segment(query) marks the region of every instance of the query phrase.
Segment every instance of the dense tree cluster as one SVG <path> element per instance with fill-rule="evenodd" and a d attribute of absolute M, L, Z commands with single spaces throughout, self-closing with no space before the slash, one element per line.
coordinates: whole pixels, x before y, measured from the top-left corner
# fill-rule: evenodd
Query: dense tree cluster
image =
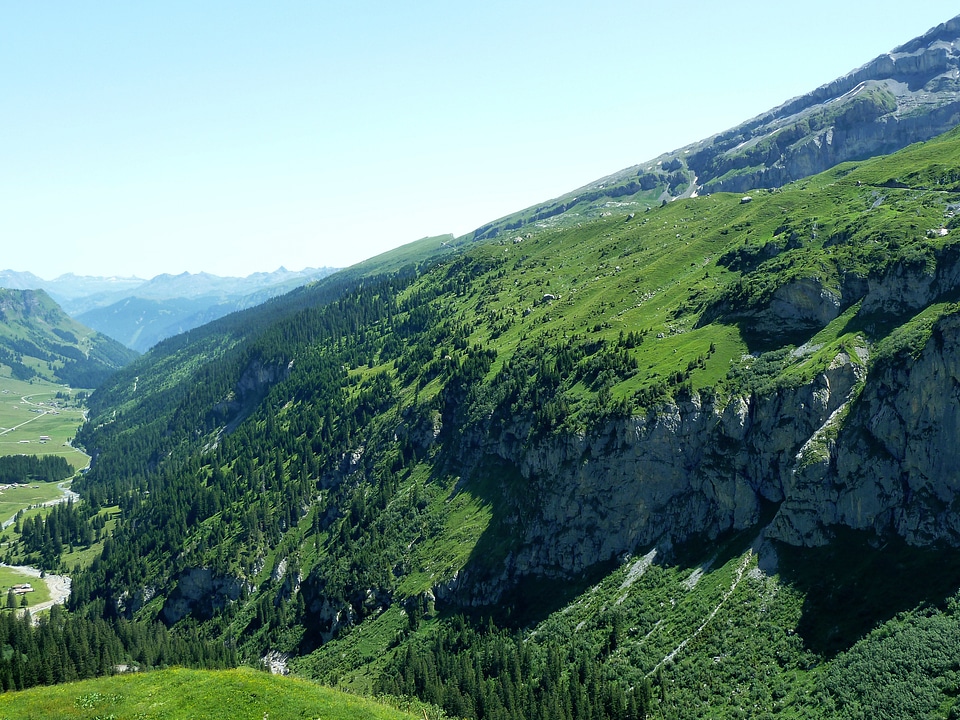
<path fill-rule="evenodd" d="M 585 644 L 564 646 L 550 641 L 543 643 L 530 642 L 514 631 L 498 630 L 492 623 L 479 630 L 461 617 L 444 624 L 429 641 L 409 642 L 378 680 L 377 690 L 387 694 L 415 696 L 441 707 L 451 716 L 481 720 L 512 720 L 519 717 L 534 720 L 631 720 L 643 718 L 652 706 L 652 682 L 644 681 L 637 687 L 629 687 L 597 662 L 595 649 Z M 612 627 L 609 644 L 601 651 L 607 654 L 615 648 L 619 630 Z"/>
<path fill-rule="evenodd" d="M 87 504 L 78 506 L 71 501 L 55 505 L 48 514 L 22 517 L 22 512 L 17 516 L 16 527 L 19 531 L 26 562 L 47 570 L 54 570 L 58 569 L 64 546 L 81 546 L 88 547 L 101 536 L 105 523 L 103 516 L 99 514 L 90 515 L 92 510 Z"/>
<path fill-rule="evenodd" d="M 58 606 L 54 606 L 49 615 L 42 617 L 35 624 L 29 613 L 18 614 L 8 610 L 0 614 L 0 686 L 5 691 L 22 689 L 38 685 L 59 683 L 111 674 L 120 671 L 123 667 L 145 669 L 178 665 L 207 668 L 221 668 L 236 665 L 234 652 L 221 644 L 205 641 L 196 632 L 172 634 L 160 624 L 146 625 L 121 622 L 112 623 L 100 618 L 91 619 L 66 613 Z"/>
<path fill-rule="evenodd" d="M 15 455 L 0 457 L 0 484 L 24 483 L 32 481 L 57 482 L 65 479 L 73 475 L 73 470 L 64 457 L 57 455 Z"/>

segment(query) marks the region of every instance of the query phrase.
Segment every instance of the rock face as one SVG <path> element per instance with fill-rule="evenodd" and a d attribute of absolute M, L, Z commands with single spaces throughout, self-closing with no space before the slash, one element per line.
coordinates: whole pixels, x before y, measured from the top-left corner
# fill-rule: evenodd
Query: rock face
<path fill-rule="evenodd" d="M 285 364 L 264 364 L 259 360 L 254 360 L 246 367 L 231 393 L 213 408 L 214 412 L 225 420 L 227 430 L 232 430 L 253 411 L 257 404 L 266 394 L 272 386 L 288 377 L 293 365 L 292 361 Z"/>
<path fill-rule="evenodd" d="M 610 423 L 602 432 L 589 436 L 556 436 L 534 445 L 527 444 L 528 430 L 520 420 L 497 438 L 486 438 L 482 450 L 514 465 L 531 486 L 528 496 L 537 499 L 535 507 L 520 511 L 513 522 L 523 536 L 499 578 L 472 578 L 462 575 L 455 584 L 459 590 L 473 587 L 476 597 L 459 597 L 464 602 L 485 602 L 518 579 L 529 574 L 564 577 L 576 574 L 595 564 L 655 544 L 666 548 L 697 535 L 714 538 L 726 531 L 747 528 L 758 524 L 764 504 L 783 503 L 793 490 L 801 450 L 862 387 L 865 373 L 861 365 L 841 353 L 829 367 L 808 383 L 761 397 L 736 397 L 722 407 L 695 394 L 685 401 L 668 404 L 645 416 Z M 444 587 L 437 596 L 457 595 Z"/>
<path fill-rule="evenodd" d="M 853 72 L 698 145 L 687 148 L 691 153 L 686 165 L 698 176 L 703 192 L 723 191 L 740 192 L 754 188 L 776 186 L 823 171 L 839 163 L 891 152 L 914 142 L 926 140 L 956 126 L 960 118 L 960 53 L 954 45 L 960 37 L 960 16 L 933 29 L 926 34 L 871 61 Z"/>
<path fill-rule="evenodd" d="M 735 291 L 723 297 L 709 307 L 699 321 L 701 326 L 717 320 L 745 323 L 751 333 L 774 339 L 781 338 L 786 330 L 805 333 L 816 332 L 838 317 L 841 312 L 858 302 L 862 303 L 860 313 L 864 316 L 884 316 L 903 317 L 918 311 L 934 302 L 951 298 L 960 290 L 960 246 L 952 242 L 908 262 L 898 261 L 882 271 L 867 275 L 847 273 L 836 288 L 827 287 L 817 275 L 790 279 L 764 297 L 746 300 Z M 755 258 L 757 262 L 775 256 L 776 250 L 767 250 L 769 243 Z M 738 261 L 733 258 L 730 266 Z"/>
<path fill-rule="evenodd" d="M 214 613 L 240 597 L 244 583 L 239 578 L 215 576 L 210 568 L 195 568 L 184 572 L 179 576 L 175 590 L 169 595 L 161 613 L 164 621 L 171 625 L 188 615 L 204 619 L 212 617 Z"/>
<path fill-rule="evenodd" d="M 792 543 L 822 543 L 825 529 L 836 524 L 883 533 L 893 532 L 915 545 L 960 544 L 960 411 L 960 317 L 951 315 L 938 322 L 916 360 L 906 352 L 878 365 L 828 455 L 798 474 L 774 526 L 777 534 Z"/>
<path fill-rule="evenodd" d="M 475 439 L 477 448 L 515 466 L 529 486 L 535 506 L 516 509 L 512 522 L 521 539 L 494 575 L 473 572 L 469 566 L 447 585 L 435 589 L 438 598 L 469 604 L 487 604 L 525 576 L 572 577 L 596 564 L 653 545 L 665 549 L 695 537 L 715 538 L 724 532 L 757 526 L 765 507 L 776 513 L 764 531 L 768 538 L 802 546 L 827 543 L 838 526 L 900 536 L 911 544 L 960 546 L 960 336 L 960 315 L 949 315 L 938 321 L 916 358 L 905 352 L 876 362 L 869 373 L 861 361 L 842 353 L 809 382 L 761 396 L 735 397 L 722 407 L 697 395 L 645 415 L 614 422 L 592 436 L 555 436 L 531 445 L 527 428 L 520 419 L 496 438 Z"/>

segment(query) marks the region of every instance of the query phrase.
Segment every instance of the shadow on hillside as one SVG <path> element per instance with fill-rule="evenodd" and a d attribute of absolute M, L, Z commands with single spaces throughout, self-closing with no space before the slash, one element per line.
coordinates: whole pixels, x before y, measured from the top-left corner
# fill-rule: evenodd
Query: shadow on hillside
<path fill-rule="evenodd" d="M 484 619 L 491 618 L 498 626 L 516 628 L 534 625 L 570 602 L 618 566 L 616 558 L 592 566 L 574 577 L 551 577 L 547 574 L 537 575 L 519 573 L 512 560 L 521 551 L 528 524 L 536 520 L 536 494 L 516 466 L 500 458 L 488 456 L 474 470 L 464 488 L 490 508 L 491 520 L 474 547 L 465 566 L 468 585 L 462 589 L 451 610 Z"/>
<path fill-rule="evenodd" d="M 804 593 L 805 599 L 798 631 L 809 649 L 830 658 L 847 649 L 875 627 L 900 613 L 924 604 L 938 606 L 960 589 L 960 550 L 916 548 L 897 538 L 879 540 L 870 533 L 847 530 L 839 533 L 831 545 L 820 548 L 800 548 L 777 544 L 780 578 Z"/>
<path fill-rule="evenodd" d="M 913 548 L 898 538 L 879 539 L 871 533 L 840 529 L 833 543 L 823 548 L 799 548 L 775 542 L 780 580 L 795 587 L 805 597 L 797 630 L 809 650 L 830 658 L 850 647 L 877 626 L 903 612 L 925 605 L 939 606 L 960 589 L 960 549 Z M 500 459 L 488 459 L 465 486 L 491 507 L 492 517 L 466 563 L 468 584 L 449 610 L 492 619 L 501 627 L 530 627 L 566 605 L 619 566 L 616 558 L 592 566 L 573 577 L 563 578 L 526 574 L 514 567 L 512 559 L 521 548 L 527 522 L 535 522 L 534 493 L 516 468 Z M 775 504 L 763 507 L 760 524 L 744 531 L 728 533 L 719 538 L 692 538 L 673 547 L 669 557 L 657 558 L 682 567 L 720 567 L 752 546 L 777 509 Z"/>
<path fill-rule="evenodd" d="M 741 338 L 747 346 L 748 351 L 753 354 L 759 354 L 780 349 L 790 345 L 798 347 L 810 340 L 820 328 L 807 328 L 791 329 L 786 323 L 773 334 L 766 334 L 757 331 L 752 321 L 741 321 L 734 323 L 740 331 Z"/>

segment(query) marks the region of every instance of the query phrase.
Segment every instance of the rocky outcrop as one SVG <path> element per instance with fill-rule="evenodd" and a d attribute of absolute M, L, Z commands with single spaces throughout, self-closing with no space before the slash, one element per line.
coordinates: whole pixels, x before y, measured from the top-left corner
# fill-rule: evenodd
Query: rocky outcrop
<path fill-rule="evenodd" d="M 513 523 L 522 537 L 496 577 L 474 575 L 469 567 L 451 584 L 433 589 L 439 599 L 457 597 L 459 602 L 487 603 L 521 577 L 532 575 L 564 577 L 582 572 L 590 566 L 655 543 L 664 548 L 697 536 L 714 538 L 727 531 L 748 528 L 758 523 L 765 503 L 783 503 L 797 483 L 794 478 L 801 449 L 855 394 L 865 378 L 862 365 L 841 353 L 829 367 L 806 384 L 780 390 L 765 397 L 735 397 L 723 407 L 696 394 L 681 402 L 670 403 L 645 416 L 611 422 L 603 431 L 589 436 L 555 436 L 534 444 L 527 442 L 528 430 L 520 421 L 496 438 L 486 438 L 482 449 L 514 465 L 530 486 L 527 496 L 536 499 L 534 506 L 517 509 Z"/>
<path fill-rule="evenodd" d="M 906 114 L 911 104 L 909 100 L 899 102 L 894 110 L 855 122 L 845 115 L 846 127 L 835 124 L 806 135 L 793 142 L 774 142 L 772 148 L 765 148 L 762 153 L 741 150 L 737 147 L 726 149 L 711 146 L 688 161 L 701 180 L 701 193 L 721 192 L 745 192 L 755 188 L 775 187 L 822 172 L 840 163 L 892 152 L 915 142 L 927 140 L 955 127 L 960 121 L 960 100 L 954 100 L 937 107 L 930 107 L 910 115 Z M 956 99 L 958 87 L 949 87 L 949 94 Z M 776 127 L 766 129 L 767 134 L 778 132 Z M 734 174 L 728 174 L 732 170 L 739 170 Z"/>
<path fill-rule="evenodd" d="M 767 325 L 767 332 L 776 332 L 786 326 L 799 329 L 822 328 L 839 316 L 841 304 L 839 295 L 829 290 L 816 278 L 800 278 L 777 289 L 774 293 L 769 306 L 768 317 L 763 318 Z"/>
<path fill-rule="evenodd" d="M 254 410 L 272 386 L 288 377 L 293 367 L 293 362 L 273 364 L 265 364 L 258 359 L 250 362 L 244 370 L 232 391 L 222 400 L 213 407 L 213 412 L 225 420 L 227 433 L 233 429 Z"/>
<path fill-rule="evenodd" d="M 773 291 L 768 301 L 755 308 L 736 302 L 723 301 L 708 310 L 699 323 L 705 324 L 721 317 L 730 322 L 745 321 L 751 333 L 772 338 L 782 337 L 786 327 L 793 333 L 805 333 L 816 332 L 838 317 L 843 307 L 850 304 L 839 292 L 826 287 L 818 277 L 801 277 L 790 281 Z"/>
<path fill-rule="evenodd" d="M 377 614 L 388 607 L 393 601 L 393 597 L 389 591 L 381 588 L 359 587 L 351 589 L 345 598 L 341 592 L 332 594 L 315 572 L 304 578 L 298 589 L 303 598 L 305 623 L 314 642 L 321 644 L 328 642 L 343 630 L 360 622 L 368 616 Z"/>
<path fill-rule="evenodd" d="M 932 29 L 923 36 L 878 57 L 846 75 L 726 131 L 600 179 L 573 192 L 477 229 L 474 238 L 487 238 L 572 211 L 579 216 L 612 200 L 656 189 L 664 190 L 664 199 L 679 198 L 691 180 L 697 184 L 699 194 L 723 191 L 741 193 L 758 188 L 777 187 L 824 171 L 840 163 L 890 153 L 916 142 L 928 140 L 960 124 L 960 16 Z"/>
<path fill-rule="evenodd" d="M 859 275 L 850 271 L 841 275 L 838 288 L 827 287 L 818 276 L 792 278 L 772 291 L 752 297 L 735 287 L 708 306 L 697 323 L 701 327 L 718 320 L 729 323 L 742 323 L 751 334 L 774 340 L 782 339 L 785 332 L 809 335 L 826 326 L 848 308 L 860 302 L 859 316 L 864 319 L 880 317 L 903 317 L 916 312 L 932 303 L 955 297 L 960 290 L 960 244 L 952 241 L 939 248 L 926 248 L 924 253 L 910 259 L 892 258 L 887 266 L 869 275 Z M 774 243 L 769 243 L 755 253 L 734 252 L 729 254 L 725 264 L 738 269 L 752 270 L 761 262 L 777 255 L 781 249 Z"/>
<path fill-rule="evenodd" d="M 209 568 L 194 568 L 184 572 L 177 578 L 175 589 L 169 594 L 160 615 L 166 623 L 171 625 L 189 615 L 202 619 L 210 618 L 229 603 L 238 600 L 242 594 L 245 583 L 241 578 L 218 576 Z"/>
<path fill-rule="evenodd" d="M 900 262 L 893 265 L 881 276 L 868 279 L 861 312 L 865 314 L 879 313 L 889 315 L 901 315 L 919 310 L 933 302 L 960 290 L 960 246 L 954 244 L 946 246 L 927 258 L 921 258 L 909 264 Z"/>
<path fill-rule="evenodd" d="M 432 590 L 439 601 L 472 604 L 489 604 L 525 576 L 573 577 L 595 565 L 651 545 L 664 549 L 695 537 L 709 538 L 758 525 L 766 507 L 776 511 L 764 534 L 769 539 L 810 547 L 828 542 L 838 527 L 872 531 L 880 536 L 894 534 L 912 544 L 960 546 L 960 347 L 960 313 L 940 318 L 919 351 L 903 351 L 876 362 L 868 374 L 862 362 L 843 353 L 809 382 L 761 396 L 735 397 L 723 406 L 697 395 L 666 405 L 647 415 L 613 422 L 590 436 L 561 435 L 531 443 L 529 429 L 519 419 L 496 437 L 473 438 L 478 448 L 514 466 L 529 487 L 510 520 L 519 540 L 494 572 L 469 566 Z"/>
<path fill-rule="evenodd" d="M 824 171 L 839 163 L 887 153 L 940 134 L 960 123 L 960 54 L 955 45 L 960 36 L 960 16 L 931 30 L 927 34 L 872 60 L 856 70 L 726 132 L 690 148 L 687 164 L 699 177 L 703 192 L 725 191 L 740 192 L 759 187 L 774 187 Z"/>
<path fill-rule="evenodd" d="M 818 544 L 827 540 L 829 528 L 839 525 L 896 534 L 915 545 L 960 545 L 960 412 L 960 315 L 949 315 L 938 322 L 916 359 L 906 351 L 877 365 L 837 439 L 823 458 L 798 472 L 773 527 L 775 535 L 794 544 Z"/>

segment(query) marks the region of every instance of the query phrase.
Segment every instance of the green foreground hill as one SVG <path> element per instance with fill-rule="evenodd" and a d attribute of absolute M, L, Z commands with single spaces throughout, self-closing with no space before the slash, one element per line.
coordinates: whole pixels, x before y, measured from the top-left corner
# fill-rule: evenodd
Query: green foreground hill
<path fill-rule="evenodd" d="M 0 718 L 7 720 L 54 720 L 108 718 L 139 718 L 146 720 L 157 718 L 194 718 L 236 720 L 241 718 L 281 720 L 308 718 L 320 720 L 399 720 L 418 717 L 372 701 L 352 696 L 307 682 L 248 670 L 206 671 L 171 669 L 147 673 L 137 673 L 0 695 Z"/>

